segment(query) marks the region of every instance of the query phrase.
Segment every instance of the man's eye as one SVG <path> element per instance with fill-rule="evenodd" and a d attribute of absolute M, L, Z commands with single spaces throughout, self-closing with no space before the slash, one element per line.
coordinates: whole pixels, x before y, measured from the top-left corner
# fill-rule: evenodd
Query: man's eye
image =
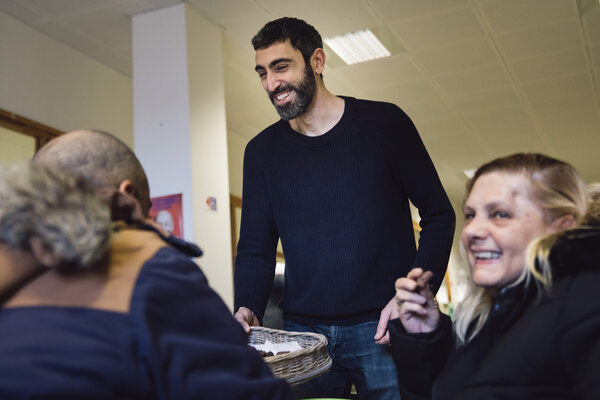
<path fill-rule="evenodd" d="M 288 65 L 286 64 L 281 64 L 283 65 L 279 65 L 276 67 L 276 71 L 281 72 L 287 69 L 288 67 Z"/>

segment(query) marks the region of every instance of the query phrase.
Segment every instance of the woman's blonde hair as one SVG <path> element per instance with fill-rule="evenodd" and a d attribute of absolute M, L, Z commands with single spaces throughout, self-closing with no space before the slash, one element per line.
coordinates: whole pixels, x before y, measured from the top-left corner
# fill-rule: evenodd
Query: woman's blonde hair
<path fill-rule="evenodd" d="M 549 225 L 558 218 L 570 214 L 578 223 L 586 210 L 589 202 L 585 184 L 575 169 L 569 164 L 551 157 L 535 153 L 519 153 L 495 159 L 479 167 L 471 180 L 467 183 L 465 201 L 470 194 L 476 181 L 483 175 L 493 172 L 502 172 L 520 174 L 528 178 L 531 184 L 531 193 L 534 201 L 543 213 L 545 223 Z M 475 285 L 472 279 L 468 279 L 468 286 L 466 296 L 456 309 L 454 326 L 457 339 L 459 344 L 465 344 L 474 338 L 479 332 L 488 318 L 493 300 L 492 296 L 485 289 Z M 523 273 L 516 283 L 530 279 L 531 273 L 524 264 Z"/>
<path fill-rule="evenodd" d="M 55 172 L 49 169 L 29 164 L 20 164 L 0 167 L 0 242 L 25 250 L 31 250 L 31 240 L 36 237 L 57 262 L 57 268 L 62 271 L 72 271 L 88 269 L 107 254 L 111 232 L 110 223 L 111 217 L 109 208 L 82 179 Z"/>
<path fill-rule="evenodd" d="M 553 282 L 552 267 L 550 261 L 550 252 L 556 242 L 562 238 L 576 239 L 578 237 L 586 235 L 590 229 L 598 229 L 600 226 L 600 183 L 589 185 L 588 190 L 590 201 L 588 208 L 585 214 L 581 219 L 578 226 L 574 229 L 569 230 L 565 232 L 558 232 L 538 238 L 531 243 L 528 247 L 526 260 L 528 273 L 534 278 L 536 284 L 546 292 L 550 290 Z"/>

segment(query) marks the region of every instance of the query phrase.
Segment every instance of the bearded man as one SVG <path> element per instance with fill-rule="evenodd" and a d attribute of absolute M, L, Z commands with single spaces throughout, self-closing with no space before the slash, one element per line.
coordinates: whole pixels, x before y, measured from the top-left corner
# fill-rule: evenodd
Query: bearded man
<path fill-rule="evenodd" d="M 396 316 L 394 281 L 418 266 L 435 273 L 431 283 L 435 293 L 445 273 L 454 231 L 455 215 L 432 162 L 410 118 L 396 105 L 333 95 L 325 86 L 322 75 L 326 59 L 321 38 L 316 29 L 302 20 L 286 17 L 267 23 L 251 41 L 255 50 L 256 71 L 265 90 L 281 118 L 250 141 L 245 150 L 241 231 L 235 264 L 235 316 L 245 329 L 261 323 L 273 282 L 277 241 L 281 239 L 286 262 L 282 306 L 285 330 L 318 332 L 326 336 L 333 365 L 329 372 L 295 388 L 297 397 L 347 397 L 353 384 L 361 398 L 399 399 L 396 370 L 388 348 L 387 321 Z M 422 230 L 417 252 L 409 200 L 419 209 Z"/>

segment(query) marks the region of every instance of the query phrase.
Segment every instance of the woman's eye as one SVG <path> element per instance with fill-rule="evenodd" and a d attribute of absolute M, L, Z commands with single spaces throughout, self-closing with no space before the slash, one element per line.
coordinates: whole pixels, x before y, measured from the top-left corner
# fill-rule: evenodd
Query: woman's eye
<path fill-rule="evenodd" d="M 508 212 L 499 210 L 500 211 L 495 211 L 492 213 L 492 217 L 497 218 L 506 219 L 504 218 L 509 218 L 510 216 Z"/>
<path fill-rule="evenodd" d="M 475 215 L 474 213 L 465 213 L 464 216 L 465 220 L 468 221 L 473 219 Z"/>

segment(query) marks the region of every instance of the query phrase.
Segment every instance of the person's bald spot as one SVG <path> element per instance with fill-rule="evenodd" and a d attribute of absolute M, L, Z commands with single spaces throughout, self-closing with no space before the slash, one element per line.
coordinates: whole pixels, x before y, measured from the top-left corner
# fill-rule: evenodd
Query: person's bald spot
<path fill-rule="evenodd" d="M 149 191 L 147 179 L 139 160 L 127 145 L 111 134 L 96 130 L 75 130 L 62 135 L 52 140 L 40 149 L 33 158 L 33 162 L 57 169 L 61 169 L 81 176 L 98 189 L 118 189 L 124 181 L 130 180 L 133 187 L 132 193 L 140 202 L 144 216 L 147 217 L 150 206 Z"/>

